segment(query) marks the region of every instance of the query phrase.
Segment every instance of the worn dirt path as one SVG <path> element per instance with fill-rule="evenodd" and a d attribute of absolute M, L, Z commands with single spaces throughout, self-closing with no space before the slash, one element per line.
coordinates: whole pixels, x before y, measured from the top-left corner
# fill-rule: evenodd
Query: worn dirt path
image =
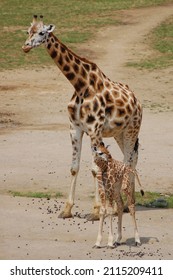
<path fill-rule="evenodd" d="M 96 238 L 98 222 L 91 223 L 77 217 L 70 220 L 62 220 L 57 218 L 59 212 L 62 207 L 69 190 L 70 177 L 71 147 L 68 126 L 68 120 L 66 107 L 72 93 L 73 89 L 53 63 L 50 68 L 8 71 L 0 72 L 0 96 L 1 100 L 0 109 L 0 154 L 1 158 L 0 167 L 0 211 L 1 215 L 0 226 L 0 259 L 158 259 L 172 259 L 173 240 L 172 229 L 172 218 L 173 210 L 166 210 L 139 208 L 137 214 L 139 229 L 142 240 L 142 245 L 139 249 L 133 246 L 133 230 L 128 214 L 124 214 L 123 231 L 123 244 L 115 250 L 108 250 L 104 248 L 97 250 L 92 248 Z M 145 42 L 148 33 L 161 22 L 171 15 L 173 6 L 141 9 L 121 12 L 125 25 L 105 28 L 99 31 L 94 40 L 80 46 L 80 54 L 85 50 L 86 55 L 90 55 L 110 79 L 128 84 L 135 92 L 144 105 L 144 115 L 140 138 L 140 152 L 138 168 L 144 189 L 166 193 L 172 192 L 173 182 L 173 158 L 171 154 L 172 144 L 172 122 L 173 112 L 172 79 L 173 69 L 169 68 L 164 70 L 144 71 L 126 67 L 126 63 L 153 54 Z M 90 174 L 91 159 L 89 138 L 84 137 L 80 174 L 78 180 L 74 212 L 86 213 L 90 211 L 94 192 L 92 178 Z M 57 200 L 38 199 L 13 197 L 8 194 L 8 190 L 19 191 L 41 191 L 62 192 L 64 197 Z M 106 140 L 113 154 L 121 160 L 122 156 L 115 142 L 111 138 Z M 106 245 L 107 230 L 105 227 L 105 238 L 102 245 Z M 29 55 L 32 59 L 32 51 Z"/>

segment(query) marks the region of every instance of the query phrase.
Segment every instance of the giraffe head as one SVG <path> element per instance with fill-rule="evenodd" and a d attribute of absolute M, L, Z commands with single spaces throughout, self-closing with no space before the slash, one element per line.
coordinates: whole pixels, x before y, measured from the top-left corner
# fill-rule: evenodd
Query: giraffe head
<path fill-rule="evenodd" d="M 38 46 L 45 42 L 48 37 L 49 33 L 53 32 L 55 26 L 51 24 L 49 25 L 44 25 L 43 22 L 43 16 L 40 16 L 40 20 L 38 22 L 36 14 L 35 16 L 34 14 L 33 21 L 30 26 L 27 33 L 29 34 L 29 36 L 27 40 L 25 42 L 24 46 L 22 47 L 23 51 L 27 53 L 28 52 L 33 48 Z"/>
<path fill-rule="evenodd" d="M 106 148 L 103 142 L 101 142 L 98 146 L 94 146 L 92 149 L 94 157 L 94 161 L 96 164 L 96 165 L 102 169 L 106 169 L 107 167 L 108 162 L 112 157 L 107 148 L 109 147 L 107 146 Z"/>

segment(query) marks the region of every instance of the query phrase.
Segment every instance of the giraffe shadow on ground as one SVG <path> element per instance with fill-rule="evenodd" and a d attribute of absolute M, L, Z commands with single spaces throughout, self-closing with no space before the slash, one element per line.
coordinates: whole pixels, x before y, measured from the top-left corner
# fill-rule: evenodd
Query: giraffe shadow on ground
<path fill-rule="evenodd" d="M 152 207 L 140 205 L 136 205 L 135 208 L 136 212 L 150 211 L 159 210 L 166 210 L 169 208 L 165 207 Z M 128 212 L 127 213 L 130 211 L 124 211 L 124 213 Z"/>
<path fill-rule="evenodd" d="M 138 247 L 142 247 L 140 246 L 147 244 L 152 244 L 160 242 L 158 241 L 160 240 L 156 237 L 140 237 L 141 245 Z M 125 241 L 127 242 L 123 242 L 119 245 L 121 246 L 122 245 L 126 245 L 132 247 L 137 247 L 135 243 L 134 238 L 129 238 Z"/>

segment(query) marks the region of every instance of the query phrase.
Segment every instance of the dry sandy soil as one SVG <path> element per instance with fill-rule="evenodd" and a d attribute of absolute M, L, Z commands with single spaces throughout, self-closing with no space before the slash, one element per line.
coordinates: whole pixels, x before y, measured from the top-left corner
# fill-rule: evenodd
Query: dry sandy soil
<path fill-rule="evenodd" d="M 107 221 L 105 222 L 103 246 L 100 250 L 92 248 L 96 239 L 98 222 L 89 222 L 76 216 L 68 220 L 58 219 L 58 215 L 64 205 L 69 190 L 70 180 L 71 147 L 69 133 L 69 127 L 66 106 L 74 90 L 56 66 L 52 63 L 52 67 L 37 69 L 6 71 L 0 73 L 0 128 L 0 158 L 0 183 L 0 259 L 173 259 L 172 209 L 167 210 L 144 208 L 137 208 L 138 225 L 142 243 L 141 247 L 134 247 L 133 228 L 129 214 L 123 214 L 123 236 L 122 245 L 113 250 L 105 249 L 107 234 Z M 140 134 L 140 150 L 138 168 L 143 186 L 145 190 L 166 193 L 172 192 L 173 182 L 173 157 L 171 156 L 173 131 L 172 126 L 173 111 L 172 80 L 173 68 L 152 71 L 140 70 L 126 67 L 125 63 L 145 57 L 153 54 L 145 42 L 148 33 L 162 21 L 171 15 L 172 5 L 163 7 L 151 8 L 121 12 L 124 25 L 113 27 L 108 27 L 98 31 L 94 40 L 80 46 L 80 53 L 95 61 L 107 76 L 116 81 L 120 81 L 130 86 L 144 105 L 144 113 L 143 122 Z M 81 168 L 77 184 L 76 202 L 72 213 L 88 213 L 92 209 L 94 189 L 90 169 L 91 163 L 90 142 L 87 135 L 84 139 L 82 154 Z M 63 193 L 63 198 L 50 200 L 44 199 L 14 197 L 8 194 L 9 190 L 26 192 L 31 191 L 46 191 Z M 113 139 L 106 139 L 106 143 L 111 144 L 110 149 L 116 158 L 122 159 L 122 155 Z M 32 60 L 32 50 L 29 54 Z M 114 221 L 116 232 L 116 217 Z"/>

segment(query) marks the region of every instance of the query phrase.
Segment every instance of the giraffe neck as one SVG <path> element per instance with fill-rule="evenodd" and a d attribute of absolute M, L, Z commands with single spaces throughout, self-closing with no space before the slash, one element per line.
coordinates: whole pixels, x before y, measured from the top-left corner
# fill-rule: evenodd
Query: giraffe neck
<path fill-rule="evenodd" d="M 103 88 L 103 80 L 105 76 L 97 66 L 97 65 L 84 58 L 82 58 L 74 53 L 57 38 L 56 37 L 53 33 L 50 33 L 47 39 L 45 44 L 48 52 L 54 61 L 61 71 L 74 87 L 77 93 L 84 92 L 88 87 L 92 87 L 90 89 L 94 91 L 99 89 L 102 90 Z"/>
<path fill-rule="evenodd" d="M 107 170 L 108 166 L 108 162 L 99 158 L 96 158 L 95 161 L 96 165 L 98 166 L 101 171 L 101 172 L 105 172 Z"/>

